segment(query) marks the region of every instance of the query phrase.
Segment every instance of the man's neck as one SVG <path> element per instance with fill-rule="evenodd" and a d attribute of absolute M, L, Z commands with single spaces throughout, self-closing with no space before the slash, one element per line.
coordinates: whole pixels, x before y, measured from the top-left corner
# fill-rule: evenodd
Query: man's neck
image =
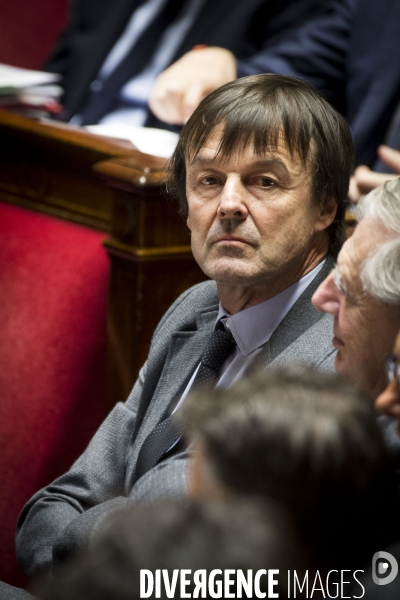
<path fill-rule="evenodd" d="M 299 268 L 284 272 L 273 278 L 267 278 L 261 281 L 255 282 L 248 284 L 229 284 L 222 282 L 217 282 L 218 295 L 222 306 L 231 316 L 245 309 L 270 299 L 277 295 L 301 279 L 316 267 L 326 256 L 326 252 L 314 252 L 309 254 L 307 261 L 303 262 Z"/>

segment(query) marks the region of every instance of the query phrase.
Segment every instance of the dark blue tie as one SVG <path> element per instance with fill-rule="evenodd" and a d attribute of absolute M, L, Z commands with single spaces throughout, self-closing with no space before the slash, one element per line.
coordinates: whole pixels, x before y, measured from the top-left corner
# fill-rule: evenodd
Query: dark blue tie
<path fill-rule="evenodd" d="M 82 119 L 81 125 L 97 124 L 103 116 L 114 110 L 117 106 L 121 88 L 132 78 L 143 70 L 152 56 L 162 34 L 166 28 L 176 17 L 185 0 L 168 0 L 164 7 L 149 26 L 142 34 L 127 55 L 109 76 L 103 80 L 98 76 L 95 87 L 92 83 L 91 89 L 83 107 L 78 112 Z"/>
<path fill-rule="evenodd" d="M 170 415 L 156 426 L 150 434 L 146 438 L 140 450 L 138 457 L 136 474 L 137 479 L 147 472 L 157 464 L 168 450 L 179 441 L 183 433 L 181 426 L 176 423 L 176 419 L 174 415 Z M 224 362 L 232 352 L 236 344 L 232 334 L 224 329 L 216 329 L 212 334 L 201 358 L 201 362 L 192 385 L 191 390 L 204 385 L 211 385 L 215 386 L 218 380 L 218 374 Z"/>

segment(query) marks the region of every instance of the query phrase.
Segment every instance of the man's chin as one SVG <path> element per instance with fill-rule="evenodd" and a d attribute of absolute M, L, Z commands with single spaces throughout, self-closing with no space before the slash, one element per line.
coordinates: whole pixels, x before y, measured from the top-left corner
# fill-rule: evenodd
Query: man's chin
<path fill-rule="evenodd" d="M 337 374 L 342 378 L 351 383 L 360 390 L 372 398 L 376 398 L 376 384 L 377 382 L 373 372 L 367 371 L 364 364 L 361 363 L 357 365 L 354 361 L 350 363 L 342 350 L 338 350 L 335 359 L 335 369 Z"/>
<path fill-rule="evenodd" d="M 219 284 L 232 285 L 245 285 L 250 284 L 254 281 L 255 275 L 249 267 L 249 264 L 240 260 L 231 258 L 223 257 L 225 258 L 214 262 L 211 264 L 207 264 L 201 267 L 205 274 Z"/>

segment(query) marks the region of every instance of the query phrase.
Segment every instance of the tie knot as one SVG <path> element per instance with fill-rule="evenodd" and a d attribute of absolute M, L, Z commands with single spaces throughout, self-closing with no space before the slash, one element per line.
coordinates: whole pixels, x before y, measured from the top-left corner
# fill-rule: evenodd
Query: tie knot
<path fill-rule="evenodd" d="M 236 343 L 231 333 L 223 329 L 216 329 L 213 333 L 202 356 L 201 362 L 215 371 L 218 372 L 222 366 L 224 362 L 232 352 L 236 344 Z"/>

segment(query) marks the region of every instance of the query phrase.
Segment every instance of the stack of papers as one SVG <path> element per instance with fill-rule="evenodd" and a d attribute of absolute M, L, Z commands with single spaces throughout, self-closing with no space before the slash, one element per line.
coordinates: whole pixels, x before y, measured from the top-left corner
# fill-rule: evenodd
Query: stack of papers
<path fill-rule="evenodd" d="M 61 77 L 56 74 L 19 68 L 0 63 L 0 109 L 5 109 L 26 116 L 39 119 L 60 113 L 62 109 L 59 100 L 63 89 L 56 83 Z M 86 130 L 99 135 L 128 140 L 141 152 L 164 158 L 169 158 L 175 149 L 179 136 L 175 133 L 161 129 L 130 126 L 121 123 L 119 124 L 106 124 L 87 126 Z"/>
<path fill-rule="evenodd" d="M 6 109 L 27 116 L 38 118 L 44 117 L 61 112 L 62 108 L 59 102 L 59 99 L 62 93 L 62 88 L 55 83 L 60 79 L 59 75 L 50 73 L 19 68 L 4 64 L 0 64 L 0 108 Z"/>

